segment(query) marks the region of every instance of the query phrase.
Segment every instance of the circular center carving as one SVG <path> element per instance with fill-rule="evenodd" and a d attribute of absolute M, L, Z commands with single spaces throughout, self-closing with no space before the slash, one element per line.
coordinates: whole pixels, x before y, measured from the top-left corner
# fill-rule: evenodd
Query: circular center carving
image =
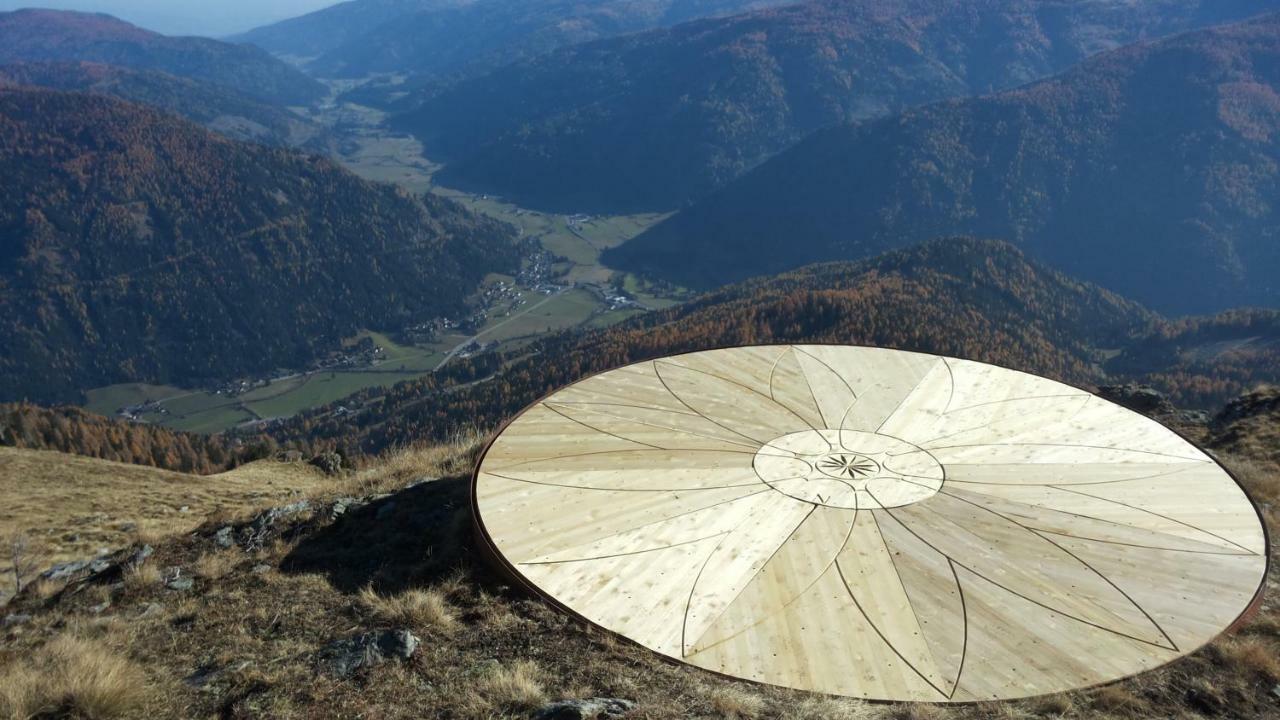
<path fill-rule="evenodd" d="M 823 429 L 796 432 L 775 439 L 764 445 L 756 454 L 753 465 L 759 478 L 774 490 L 795 499 L 821 506 L 848 509 L 872 509 L 897 507 L 921 501 L 937 493 L 944 481 L 944 470 L 928 451 L 900 439 L 865 431 Z"/>

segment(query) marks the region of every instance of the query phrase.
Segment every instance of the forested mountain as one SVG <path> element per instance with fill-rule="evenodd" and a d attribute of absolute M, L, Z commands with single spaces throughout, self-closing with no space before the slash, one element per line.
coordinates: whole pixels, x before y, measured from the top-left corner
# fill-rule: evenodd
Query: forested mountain
<path fill-rule="evenodd" d="M 612 212 L 676 208 L 711 191 L 814 130 L 837 123 L 880 116 L 920 104 L 1015 86 L 1060 71 L 1093 53 L 1133 41 L 1280 9 L 1280 0 L 1090 0 L 817 0 L 573 46 L 506 67 L 438 94 L 397 120 L 397 126 L 421 137 L 431 158 L 449 162 L 439 179 L 445 184 L 504 195 L 526 205 L 561 211 Z"/>
<path fill-rule="evenodd" d="M 54 451 L 175 471 L 205 474 L 224 471 L 241 464 L 268 456 L 277 446 L 268 438 L 235 439 L 174 431 L 166 428 L 100 416 L 75 407 L 48 408 L 24 403 L 0 404 L 0 446 Z"/>
<path fill-rule="evenodd" d="M 505 64 L 571 44 L 679 23 L 692 19 L 787 3 L 796 0 L 408 0 L 358 0 L 248 33 L 241 38 L 273 51 L 306 55 L 317 50 L 326 50 L 308 66 L 320 76 L 362 77 L 371 73 L 404 73 L 433 81 L 476 76 Z"/>
<path fill-rule="evenodd" d="M 387 389 L 370 390 L 341 402 L 354 412 L 334 413 L 332 407 L 307 412 L 270 430 L 282 443 L 305 439 L 338 444 L 351 453 L 375 451 L 413 439 L 443 437 L 462 425 L 492 428 L 538 397 L 584 376 L 619 365 L 666 354 L 728 345 L 793 341 L 863 344 L 935 352 L 1006 365 L 1085 385 L 1101 377 L 1094 362 L 1095 348 L 1116 348 L 1160 324 L 1160 319 L 1136 304 L 1028 261 L 1017 249 L 1004 243 L 954 239 L 926 244 L 859 263 L 826 264 L 721 289 L 682 306 L 641 316 L 621 325 L 599 331 L 555 335 L 521 349 L 460 359 L 439 373 Z"/>
<path fill-rule="evenodd" d="M 31 85 L 63 90 L 98 93 L 156 107 L 192 120 L 232 138 L 288 146 L 300 146 L 322 150 L 329 137 L 324 130 L 283 107 L 262 101 L 230 88 L 209 82 L 178 77 L 157 71 L 139 70 L 87 62 L 31 62 L 0 65 L 0 86 Z"/>
<path fill-rule="evenodd" d="M 108 15 L 37 9 L 0 13 L 0 64 L 24 61 L 86 61 L 166 73 L 220 84 L 265 101 L 282 104 L 307 104 L 323 97 L 326 91 L 321 84 L 257 47 L 231 44 L 200 37 L 167 37 L 129 24 Z"/>
<path fill-rule="evenodd" d="M 985 98 L 941 103 L 887 119 L 820 131 L 730 186 L 605 256 L 608 263 L 698 286 L 708 286 L 826 259 L 856 258 L 938 235 L 969 233 L 1009 239 L 1057 267 L 1171 313 L 1200 312 L 1247 304 L 1276 306 L 1280 299 L 1280 88 L 1280 14 L 1129 47 L 1097 57 L 1056 78 Z"/>
<path fill-rule="evenodd" d="M 488 271 L 515 269 L 517 256 L 510 227 L 477 217 L 448 200 L 414 198 L 393 187 L 365 182 L 325 159 L 226 139 L 179 118 L 107 97 L 36 89 L 0 89 L 0 399 L 73 400 L 83 389 L 123 381 L 188 383 L 301 366 L 360 328 L 399 328 L 407 321 L 460 310 L 462 300 Z"/>
<path fill-rule="evenodd" d="M 346 0 L 306 14 L 257 28 L 231 38 L 235 41 L 251 43 L 275 53 L 304 58 L 312 58 L 345 45 L 350 42 L 358 42 L 361 37 L 382 25 L 419 12 L 429 12 L 470 5 L 476 0 Z"/>

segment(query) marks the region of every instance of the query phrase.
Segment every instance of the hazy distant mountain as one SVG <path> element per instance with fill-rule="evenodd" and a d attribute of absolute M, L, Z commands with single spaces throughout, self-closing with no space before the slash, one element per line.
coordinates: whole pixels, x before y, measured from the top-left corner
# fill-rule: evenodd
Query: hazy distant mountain
<path fill-rule="evenodd" d="M 477 0 L 348 0 L 304 15 L 270 24 L 232 37 L 232 40 L 251 43 L 275 53 L 312 58 L 355 41 L 386 23 L 417 12 L 429 12 L 472 4 Z"/>
<path fill-rule="evenodd" d="M 1243 304 L 1280 305 L 1280 14 L 1131 47 L 1095 58 L 1057 78 L 986 98 L 937 104 L 883 120 L 821 131 L 728 187 L 606 256 L 607 262 L 701 287 L 826 259 L 861 257 L 937 235 L 972 233 L 1014 240 L 1038 258 L 1167 312 L 1205 311 Z"/>
<path fill-rule="evenodd" d="M 231 44 L 200 37 L 168 37 L 145 30 L 107 15 L 48 10 L 20 10 L 0 14 L 0 64 L 27 61 L 88 61 L 145 70 L 154 70 L 224 85 L 260 99 L 279 104 L 306 104 L 324 96 L 325 90 L 321 84 L 257 47 Z"/>
<path fill-rule="evenodd" d="M 30 89 L 0 89 L 0 399 L 75 400 L 82 389 L 122 381 L 188 383 L 301 366 L 361 328 L 399 329 L 408 321 L 461 310 L 461 301 L 489 271 L 512 271 L 518 262 L 511 229 L 439 198 L 417 199 L 392 186 L 367 183 L 323 158 L 229 140 L 179 118 L 104 96 Z"/>
<path fill-rule="evenodd" d="M 475 76 L 502 65 L 571 44 L 679 23 L 687 20 L 788 3 L 796 0 L 357 0 L 244 34 L 241 38 L 276 52 L 320 56 L 309 65 L 311 70 L 323 76 L 362 77 L 371 73 L 402 73 L 433 80 Z"/>
<path fill-rule="evenodd" d="M 880 116 L 923 103 L 1015 86 L 1062 70 L 1093 53 L 1125 43 L 1280 8 L 1280 0 L 892 0 L 823 0 L 699 22 L 570 47 L 498 70 L 430 98 L 421 109 L 402 118 L 398 125 L 424 138 L 429 156 L 450 163 L 440 178 L 443 183 L 505 195 L 524 204 L 564 211 L 631 211 L 675 208 L 712 190 L 814 130 L 837 123 Z"/>
<path fill-rule="evenodd" d="M 37 62 L 0 65 L 0 85 L 30 85 L 62 90 L 93 92 L 153 106 L 195 121 L 232 138 L 288 146 L 301 146 L 322 150 L 329 137 L 324 130 L 283 107 L 258 100 L 233 89 L 209 82 L 177 77 L 163 72 L 132 69 L 86 62 Z"/>

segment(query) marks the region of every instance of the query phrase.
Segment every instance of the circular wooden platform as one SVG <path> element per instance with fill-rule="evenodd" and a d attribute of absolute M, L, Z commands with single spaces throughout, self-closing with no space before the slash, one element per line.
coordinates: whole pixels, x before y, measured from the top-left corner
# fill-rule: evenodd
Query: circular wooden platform
<path fill-rule="evenodd" d="M 609 371 L 564 388 L 524 411 L 491 443 L 476 472 L 474 495 L 479 526 L 505 564 L 531 588 L 592 622 L 679 661 L 735 677 L 806 690 L 872 699 L 947 702 L 1024 697 L 1102 683 L 1155 667 L 1193 651 L 1234 623 L 1255 599 L 1266 571 L 1266 538 L 1258 513 L 1236 482 L 1213 460 L 1171 431 L 1144 417 L 1068 385 L 986 364 L 908 352 L 858 347 L 797 345 L 744 347 L 680 355 Z"/>

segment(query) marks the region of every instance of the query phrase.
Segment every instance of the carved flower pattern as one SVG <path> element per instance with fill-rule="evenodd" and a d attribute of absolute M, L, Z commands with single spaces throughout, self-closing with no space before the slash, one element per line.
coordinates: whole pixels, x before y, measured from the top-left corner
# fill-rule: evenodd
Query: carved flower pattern
<path fill-rule="evenodd" d="M 873 348 L 795 345 L 745 347 L 680 355 L 606 372 L 560 390 L 524 412 L 504 430 L 483 457 L 475 482 L 478 519 L 497 552 L 523 580 L 572 611 L 665 655 L 728 675 L 790 687 L 866 698 L 946 702 L 1027 696 L 1096 684 L 1155 667 L 1196 649 L 1232 623 L 1253 599 L 1265 571 L 1264 535 L 1256 512 L 1242 490 L 1213 460 L 1165 427 L 1081 390 L 1028 374 L 964 360 Z"/>

